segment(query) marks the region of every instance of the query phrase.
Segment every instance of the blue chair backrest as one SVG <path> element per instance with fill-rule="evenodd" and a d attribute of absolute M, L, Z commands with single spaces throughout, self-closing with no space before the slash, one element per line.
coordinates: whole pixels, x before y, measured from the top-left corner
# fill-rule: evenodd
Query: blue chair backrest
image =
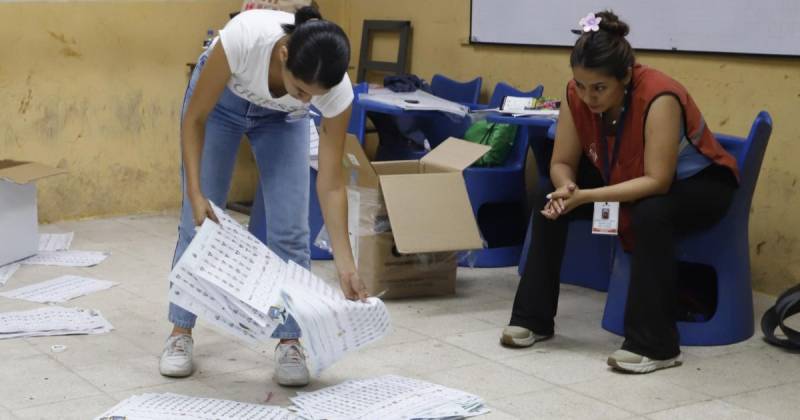
<path fill-rule="evenodd" d="M 748 218 L 753 194 L 757 182 L 767 145 L 771 134 L 773 123 L 770 114 L 762 110 L 757 116 L 746 139 L 720 134 L 715 135 L 722 146 L 736 158 L 740 174 L 740 184 L 731 207 L 731 212 L 737 212 L 734 216 Z"/>
<path fill-rule="evenodd" d="M 495 87 L 489 103 L 489 108 L 494 108 L 499 107 L 506 96 L 529 97 L 535 98 L 543 95 L 543 85 L 538 85 L 533 90 L 526 92 L 520 91 L 512 86 L 503 82 L 499 82 Z M 517 127 L 517 134 L 515 138 L 514 146 L 506 161 L 506 166 L 509 167 L 519 168 L 523 167 L 527 157 L 528 141 L 528 135 L 526 127 Z"/>
<path fill-rule="evenodd" d="M 368 83 L 363 82 L 353 86 L 354 95 L 354 99 L 352 103 L 352 108 L 351 117 L 348 125 L 347 132 L 356 136 L 363 145 L 364 135 L 366 114 L 362 106 L 358 105 L 357 99 L 359 94 L 368 92 Z M 321 113 L 316 107 L 312 106 L 311 108 L 317 115 L 312 116 L 317 127 L 321 124 Z"/>
<path fill-rule="evenodd" d="M 507 96 L 528 97 L 538 98 L 542 96 L 543 92 L 543 86 L 539 85 L 529 92 L 525 92 L 518 90 L 512 86 L 503 82 L 498 82 L 495 87 L 489 103 L 489 108 L 495 108 L 500 107 L 504 98 Z"/>
<path fill-rule="evenodd" d="M 478 77 L 470 81 L 464 82 L 460 82 L 446 77 L 440 74 L 435 74 L 431 82 L 431 90 L 434 95 L 454 102 L 465 103 L 477 103 L 482 85 L 482 78 Z"/>

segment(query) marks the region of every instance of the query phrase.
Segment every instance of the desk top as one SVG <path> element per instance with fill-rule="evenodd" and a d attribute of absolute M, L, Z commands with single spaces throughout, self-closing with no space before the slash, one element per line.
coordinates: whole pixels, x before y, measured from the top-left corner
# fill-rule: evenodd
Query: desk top
<path fill-rule="evenodd" d="M 538 116 L 519 116 L 515 117 L 510 115 L 504 114 L 497 112 L 492 112 L 487 115 L 487 121 L 495 123 L 502 123 L 523 126 L 530 126 L 544 128 L 548 128 L 557 121 L 555 119 Z"/>

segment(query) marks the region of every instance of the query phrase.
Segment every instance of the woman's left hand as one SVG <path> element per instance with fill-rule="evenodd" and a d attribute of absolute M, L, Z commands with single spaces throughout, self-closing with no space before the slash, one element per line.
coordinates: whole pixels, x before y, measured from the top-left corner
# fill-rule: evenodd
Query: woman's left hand
<path fill-rule="evenodd" d="M 352 271 L 339 272 L 339 276 L 341 288 L 346 298 L 352 300 L 360 300 L 365 303 L 368 296 L 369 296 L 366 287 L 356 271 L 352 269 Z"/>

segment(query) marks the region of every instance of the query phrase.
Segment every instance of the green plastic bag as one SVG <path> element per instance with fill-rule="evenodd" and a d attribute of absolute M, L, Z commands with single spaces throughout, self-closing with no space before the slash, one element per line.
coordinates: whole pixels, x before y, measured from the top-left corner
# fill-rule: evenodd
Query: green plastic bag
<path fill-rule="evenodd" d="M 472 124 L 466 132 L 464 136 L 465 140 L 476 143 L 490 146 L 491 148 L 485 155 L 473 165 L 486 167 L 502 165 L 506 160 L 512 149 L 517 128 L 514 124 L 489 123 L 485 119 Z"/>

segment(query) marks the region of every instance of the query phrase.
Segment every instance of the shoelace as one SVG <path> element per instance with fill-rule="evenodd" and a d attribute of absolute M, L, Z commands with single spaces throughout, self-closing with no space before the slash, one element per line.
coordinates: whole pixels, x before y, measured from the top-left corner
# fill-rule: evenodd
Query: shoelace
<path fill-rule="evenodd" d="M 173 341 L 169 349 L 168 355 L 173 356 L 186 353 L 186 347 L 189 341 L 187 337 L 181 336 Z"/>
<path fill-rule="evenodd" d="M 282 363 L 291 362 L 297 364 L 301 363 L 303 360 L 302 354 L 297 346 L 293 344 L 289 346 L 285 353 L 282 355 L 281 360 Z"/>

